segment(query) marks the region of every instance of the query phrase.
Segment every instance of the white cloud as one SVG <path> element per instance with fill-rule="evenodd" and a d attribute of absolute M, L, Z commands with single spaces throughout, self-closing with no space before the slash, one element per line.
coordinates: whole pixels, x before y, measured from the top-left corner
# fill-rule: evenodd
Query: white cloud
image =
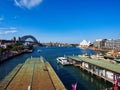
<path fill-rule="evenodd" d="M 32 8 L 39 5 L 43 0 L 14 0 L 16 6 L 23 8 L 31 9 Z"/>
<path fill-rule="evenodd" d="M 0 35 L 11 34 L 12 34 L 18 31 L 16 29 L 15 27 L 11 27 L 9 28 L 0 28 Z"/>
<path fill-rule="evenodd" d="M 8 28 L 0 28 L 0 30 L 16 30 L 16 28 L 15 27 L 12 27 Z"/>
<path fill-rule="evenodd" d="M 6 34 L 18 32 L 15 30 L 11 30 L 9 31 L 5 31 L 4 33 Z"/>

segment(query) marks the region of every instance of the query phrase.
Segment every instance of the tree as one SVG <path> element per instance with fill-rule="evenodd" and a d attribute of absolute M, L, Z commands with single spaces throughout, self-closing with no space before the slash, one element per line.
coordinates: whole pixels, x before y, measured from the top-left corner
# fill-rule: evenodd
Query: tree
<path fill-rule="evenodd" d="M 6 50 L 4 48 L 0 47 L 0 54 L 1 54 Z"/>
<path fill-rule="evenodd" d="M 23 47 L 19 45 L 20 46 L 17 45 L 13 45 L 15 46 L 12 46 L 11 50 L 16 51 L 24 49 L 23 48 Z"/>

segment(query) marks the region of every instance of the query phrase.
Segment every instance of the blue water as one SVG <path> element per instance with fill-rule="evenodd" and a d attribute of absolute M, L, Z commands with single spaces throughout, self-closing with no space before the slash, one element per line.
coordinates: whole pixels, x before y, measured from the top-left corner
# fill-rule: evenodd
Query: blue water
<path fill-rule="evenodd" d="M 57 57 L 66 55 L 67 56 L 83 54 L 87 53 L 90 54 L 95 54 L 96 52 L 91 50 L 75 48 L 76 47 L 47 47 L 49 48 L 43 47 L 36 47 L 33 53 L 26 54 L 22 55 L 19 56 L 9 60 L 1 64 L 0 65 L 0 81 L 6 77 L 4 76 L 7 76 L 13 69 L 15 67 L 19 64 L 22 63 L 24 63 L 26 59 L 32 56 L 33 57 L 38 57 L 42 56 L 50 63 L 57 74 L 65 86 L 68 90 L 71 90 L 71 84 L 78 82 L 77 86 L 77 90 L 98 90 L 103 89 L 114 86 L 112 84 L 108 82 L 103 82 L 105 81 L 101 79 L 96 77 L 97 76 L 93 76 L 89 73 L 80 69 L 79 67 L 69 66 L 64 66 L 60 64 L 57 63 L 56 59 Z M 39 49 L 43 51 L 40 53 L 37 52 L 38 48 Z"/>

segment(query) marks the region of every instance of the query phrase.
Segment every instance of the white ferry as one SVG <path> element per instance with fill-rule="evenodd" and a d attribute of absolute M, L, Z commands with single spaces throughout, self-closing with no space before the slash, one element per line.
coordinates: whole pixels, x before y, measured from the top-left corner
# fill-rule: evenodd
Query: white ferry
<path fill-rule="evenodd" d="M 57 60 L 57 62 L 62 64 L 63 65 L 70 65 L 71 64 L 67 58 L 65 57 L 58 57 Z"/>

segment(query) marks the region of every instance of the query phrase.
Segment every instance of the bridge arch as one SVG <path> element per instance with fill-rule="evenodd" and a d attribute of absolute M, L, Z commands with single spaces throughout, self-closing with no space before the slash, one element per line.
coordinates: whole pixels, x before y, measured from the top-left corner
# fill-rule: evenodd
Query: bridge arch
<path fill-rule="evenodd" d="M 33 40 L 34 43 L 38 43 L 37 39 L 31 35 L 27 35 L 22 37 L 21 36 L 20 41 L 25 42 L 28 38 L 29 40 L 29 38 Z"/>

